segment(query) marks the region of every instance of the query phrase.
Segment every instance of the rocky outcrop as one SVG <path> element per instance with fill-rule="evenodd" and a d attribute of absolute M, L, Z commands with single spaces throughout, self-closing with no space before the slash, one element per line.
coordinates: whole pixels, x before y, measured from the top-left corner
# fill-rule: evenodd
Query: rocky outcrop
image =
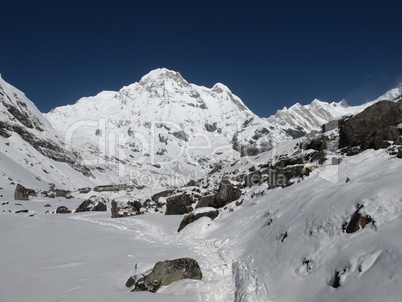
<path fill-rule="evenodd" d="M 194 222 L 202 217 L 208 217 L 212 219 L 213 220 L 219 215 L 219 211 L 215 209 L 212 209 L 208 211 L 199 212 L 195 213 L 191 213 L 185 216 L 179 226 L 178 231 L 179 232 L 189 224 Z"/>
<path fill-rule="evenodd" d="M 14 199 L 17 200 L 29 200 L 29 196 L 37 196 L 36 192 L 34 190 L 26 188 L 20 184 L 17 184 L 16 189 L 15 187 Z"/>
<path fill-rule="evenodd" d="M 362 112 L 352 117 L 340 120 L 340 137 L 339 144 L 340 148 L 351 147 L 360 147 L 360 150 L 386 148 L 388 145 L 387 141 L 393 141 L 400 136 L 400 131 L 395 127 L 402 122 L 402 102 L 380 101 L 369 107 Z"/>
<path fill-rule="evenodd" d="M 132 289 L 133 292 L 144 291 L 156 292 L 161 286 L 166 286 L 176 281 L 184 279 L 189 279 L 202 280 L 202 273 L 197 261 L 191 258 L 180 258 L 173 260 L 168 260 L 156 263 L 153 269 L 143 274 L 130 277 L 126 282 L 126 286 Z"/>
<path fill-rule="evenodd" d="M 189 213 L 193 210 L 192 206 L 193 200 L 188 194 L 184 193 L 183 194 L 171 197 L 167 199 L 166 206 L 166 210 L 165 215 L 179 215 Z"/>
<path fill-rule="evenodd" d="M 97 211 L 107 211 L 107 207 L 104 199 L 94 196 L 92 196 L 79 205 L 79 207 L 74 211 L 77 212 Z"/>

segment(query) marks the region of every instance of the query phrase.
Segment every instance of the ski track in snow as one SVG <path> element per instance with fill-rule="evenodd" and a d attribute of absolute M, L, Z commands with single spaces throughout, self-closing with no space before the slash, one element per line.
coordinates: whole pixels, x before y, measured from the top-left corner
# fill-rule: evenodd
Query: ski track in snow
<path fill-rule="evenodd" d="M 246 272 L 243 266 L 238 264 L 236 260 L 236 256 L 231 250 L 229 244 L 229 239 L 223 240 L 205 240 L 202 238 L 195 238 L 188 236 L 183 237 L 181 234 L 170 234 L 162 227 L 151 222 L 140 219 L 135 219 L 135 217 L 114 219 L 97 217 L 97 214 L 80 214 L 70 218 L 98 225 L 115 231 L 128 233 L 137 239 L 152 243 L 161 243 L 167 245 L 185 245 L 198 256 L 197 260 L 203 272 L 202 287 L 197 287 L 197 302 L 203 302 L 218 301 L 222 302 L 243 301 L 262 301 L 249 294 L 243 297 L 250 297 L 250 299 L 235 299 L 236 283 L 234 273 L 238 274 L 241 269 L 242 272 L 242 282 L 251 282 L 255 287 L 258 280 L 253 276 L 248 276 L 249 268 Z"/>

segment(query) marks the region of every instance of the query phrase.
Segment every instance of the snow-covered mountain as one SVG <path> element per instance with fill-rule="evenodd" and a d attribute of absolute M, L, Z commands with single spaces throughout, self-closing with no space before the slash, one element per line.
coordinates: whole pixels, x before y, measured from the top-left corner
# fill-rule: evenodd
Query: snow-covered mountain
<path fill-rule="evenodd" d="M 95 96 L 82 98 L 76 104 L 56 108 L 45 115 L 52 125 L 72 148 L 79 151 L 87 165 L 101 165 L 111 169 L 117 165 L 124 165 L 125 170 L 121 177 L 127 178 L 130 171 L 142 169 L 141 165 L 152 165 L 178 173 L 208 170 L 213 163 L 238 158 L 241 153 L 251 147 L 257 148 L 261 151 L 268 150 L 280 143 L 321 128 L 323 123 L 362 111 L 367 105 L 351 107 L 344 102 L 328 104 L 315 99 L 310 105 L 304 106 L 297 104 L 288 109 L 279 110 L 275 115 L 265 119 L 259 117 L 249 110 L 239 97 L 233 94 L 228 87 L 219 83 L 209 88 L 189 83 L 177 72 L 163 68 L 151 71 L 138 82 L 124 87 L 118 91 L 103 91 Z"/>
<path fill-rule="evenodd" d="M 157 69 L 144 76 L 139 82 L 124 87 L 117 92 L 105 91 L 93 97 L 83 98 L 73 105 L 56 108 L 46 115 L 51 124 L 79 150 L 89 150 L 91 154 L 85 154 L 86 157 L 100 156 L 104 160 L 109 160 L 114 156 L 128 163 L 141 162 L 156 164 L 175 163 L 179 162 L 195 165 L 203 165 L 212 159 L 220 160 L 234 153 L 233 148 L 237 149 L 243 146 L 253 145 L 263 149 L 269 149 L 273 143 L 283 141 L 289 138 L 287 134 L 279 132 L 275 127 L 251 112 L 240 99 L 231 92 L 228 87 L 219 83 L 210 88 L 190 84 L 177 72 L 164 69 Z M 116 148 L 125 151 L 116 154 Z"/>
<path fill-rule="evenodd" d="M 177 72 L 159 69 L 117 92 L 102 92 L 96 96 L 82 99 L 74 105 L 58 108 L 46 115 L 50 123 L 20 91 L 0 79 L 0 237 L 3 243 L 0 253 L 0 301 L 165 301 L 229 302 L 304 301 L 397 301 L 402 293 L 402 241 L 399 235 L 402 224 L 401 174 L 402 162 L 402 102 L 377 102 L 382 99 L 399 100 L 402 92 L 395 88 L 374 102 L 351 108 L 344 102 L 330 104 L 316 100 L 305 106 L 297 104 L 266 119 L 256 116 L 226 86 L 219 84 L 206 88 L 187 83 Z M 156 262 L 177 259 L 194 259 L 202 273 L 202 278 L 177 280 L 152 292 L 132 292 L 127 280 L 135 280 L 135 289 L 142 278 L 149 275 Z M 46 194 L 15 201 L 14 191 L 17 182 L 42 193 L 51 184 L 66 189 L 131 181 L 134 185 L 105 191 L 92 189 L 69 192 L 71 198 Z M 340 128 L 291 139 L 313 130 L 319 130 L 323 123 L 365 110 L 340 122 Z M 255 155 L 239 157 L 238 147 L 256 147 L 263 151 Z M 180 181 L 163 183 L 177 175 Z M 160 286 L 160 280 L 152 279 L 152 286 Z M 196 170 L 201 170 L 207 175 L 197 175 Z M 181 275 L 183 270 L 168 273 Z M 210 212 L 213 216 L 201 215 Z"/>
<path fill-rule="evenodd" d="M 90 183 L 93 176 L 90 170 L 82 165 L 80 155 L 67 148 L 59 134 L 30 100 L 19 90 L 6 82 L 0 76 L 0 156 L 1 160 L 0 171 L 1 175 L 0 182 L 2 187 L 14 187 L 16 181 L 36 188 L 47 189 L 50 183 L 54 183 L 60 188 L 70 188 L 75 187 L 82 183 Z"/>
<path fill-rule="evenodd" d="M 75 104 L 56 108 L 44 116 L 22 92 L 1 79 L 1 132 L 4 137 L 16 133 L 8 143 L 15 139 L 21 140 L 12 147 L 18 155 L 14 156 L 28 168 L 33 160 L 26 155 L 33 151 L 41 165 L 55 166 L 48 163 L 48 159 L 61 163 L 68 163 L 71 167 L 87 176 L 92 175 L 90 183 L 130 183 L 146 185 L 155 188 L 155 183 L 149 182 L 153 175 L 160 175 L 165 183 L 159 183 L 157 187 L 171 187 L 176 185 L 179 178 L 181 183 L 200 177 L 209 172 L 212 166 L 221 161 L 226 162 L 239 158 L 240 154 L 252 146 L 261 151 L 268 150 L 281 143 L 306 134 L 313 130 L 319 130 L 324 123 L 348 115 L 356 114 L 375 101 L 360 106 L 350 107 L 345 102 L 335 103 L 328 103 L 315 100 L 309 105 L 296 104 L 288 109 L 279 110 L 276 114 L 267 118 L 258 117 L 235 95 L 225 85 L 218 83 L 211 88 L 190 84 L 177 72 L 163 68 L 151 71 L 138 82 L 124 87 L 118 91 L 104 91 L 92 97 L 84 97 Z M 395 98 L 400 91 L 396 87 L 378 99 Z M 48 167 L 38 171 L 40 177 L 48 180 Z M 4 152 L 8 149 L 5 144 Z M 25 148 L 31 149 L 26 153 Z"/>

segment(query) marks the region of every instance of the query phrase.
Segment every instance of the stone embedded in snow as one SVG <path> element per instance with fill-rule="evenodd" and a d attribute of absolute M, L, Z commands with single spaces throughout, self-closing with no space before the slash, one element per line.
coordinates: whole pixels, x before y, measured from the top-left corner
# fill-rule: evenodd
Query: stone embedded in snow
<path fill-rule="evenodd" d="M 152 195 L 151 199 L 156 202 L 160 201 L 159 200 L 159 198 L 163 197 L 167 197 L 175 190 L 167 190 L 160 192 L 153 195 Z"/>
<path fill-rule="evenodd" d="M 82 203 L 79 206 L 76 210 L 75 212 L 79 212 L 96 211 L 107 211 L 107 207 L 105 202 L 103 198 L 99 198 L 95 196 L 93 196 L 86 200 Z"/>
<path fill-rule="evenodd" d="M 193 210 L 192 206 L 193 200 L 190 196 L 185 193 L 182 194 L 177 196 L 174 196 L 167 199 L 165 216 L 166 215 L 180 215 L 184 214 L 189 213 Z"/>
<path fill-rule="evenodd" d="M 152 270 L 147 273 L 130 277 L 126 283 L 127 287 L 133 287 L 132 292 L 141 291 L 146 291 L 155 292 L 162 286 L 166 286 L 176 281 L 184 279 L 189 279 L 202 280 L 202 273 L 197 261 L 191 258 L 181 258 L 173 260 L 168 260 L 156 263 Z"/>
<path fill-rule="evenodd" d="M 202 217 L 208 217 L 213 220 L 219 215 L 219 211 L 215 209 L 211 208 L 202 208 L 200 212 L 200 210 L 196 210 L 196 212 L 191 213 L 185 216 L 179 226 L 178 231 L 179 232 L 189 224 L 197 220 Z"/>
<path fill-rule="evenodd" d="M 67 214 L 71 213 L 71 210 L 69 209 L 65 206 L 60 206 L 56 209 L 56 213 L 59 214 Z"/>
<path fill-rule="evenodd" d="M 215 194 L 211 195 L 209 195 L 201 197 L 196 207 L 197 208 L 208 207 L 212 206 L 215 200 Z"/>
<path fill-rule="evenodd" d="M 113 200 L 111 204 L 111 217 L 114 218 L 118 218 L 132 216 L 141 214 L 142 203 L 141 202 L 137 200 L 133 201 L 123 201 Z"/>
<path fill-rule="evenodd" d="M 26 188 L 20 184 L 17 184 L 16 189 L 15 187 L 14 198 L 16 200 L 29 200 L 29 196 L 37 196 L 36 192 L 34 190 Z"/>
<path fill-rule="evenodd" d="M 215 208 L 219 208 L 224 206 L 229 203 L 238 199 L 241 197 L 241 190 L 239 189 L 234 185 L 227 179 L 223 178 L 221 181 L 214 203 L 211 206 Z"/>

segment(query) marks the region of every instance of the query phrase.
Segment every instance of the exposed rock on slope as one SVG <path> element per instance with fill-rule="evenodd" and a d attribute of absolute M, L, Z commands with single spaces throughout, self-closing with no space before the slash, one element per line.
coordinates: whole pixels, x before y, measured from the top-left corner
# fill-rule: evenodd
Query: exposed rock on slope
<path fill-rule="evenodd" d="M 400 135 L 400 130 L 396 126 L 402 122 L 402 102 L 380 101 L 364 110 L 364 111 L 352 117 L 343 119 L 340 122 L 340 139 L 339 144 L 341 148 L 346 147 L 358 147 L 362 150 L 370 148 L 376 149 L 385 148 L 388 146 L 387 141 L 395 141 Z"/>
<path fill-rule="evenodd" d="M 37 195 L 35 191 L 32 189 L 25 188 L 25 187 L 18 183 L 15 189 L 14 198 L 16 200 L 29 200 L 30 195 L 31 196 L 35 196 Z"/>
<path fill-rule="evenodd" d="M 0 134 L 5 138 L 15 135 L 19 136 L 28 143 L 40 153 L 47 157 L 56 161 L 68 163 L 71 167 L 87 176 L 91 176 L 91 173 L 87 167 L 80 165 L 80 157 L 78 154 L 66 149 L 63 145 L 64 141 L 60 139 L 58 134 L 43 115 L 29 99 L 20 91 L 11 85 L 7 83 L 0 77 Z"/>
<path fill-rule="evenodd" d="M 139 276 L 134 276 L 129 278 L 126 283 L 126 287 L 134 287 L 131 291 L 146 291 L 155 292 L 162 286 L 166 286 L 175 281 L 183 279 L 189 279 L 202 280 L 202 272 L 196 260 L 189 258 L 180 258 L 173 260 L 168 260 L 156 263 L 152 270 Z"/>

